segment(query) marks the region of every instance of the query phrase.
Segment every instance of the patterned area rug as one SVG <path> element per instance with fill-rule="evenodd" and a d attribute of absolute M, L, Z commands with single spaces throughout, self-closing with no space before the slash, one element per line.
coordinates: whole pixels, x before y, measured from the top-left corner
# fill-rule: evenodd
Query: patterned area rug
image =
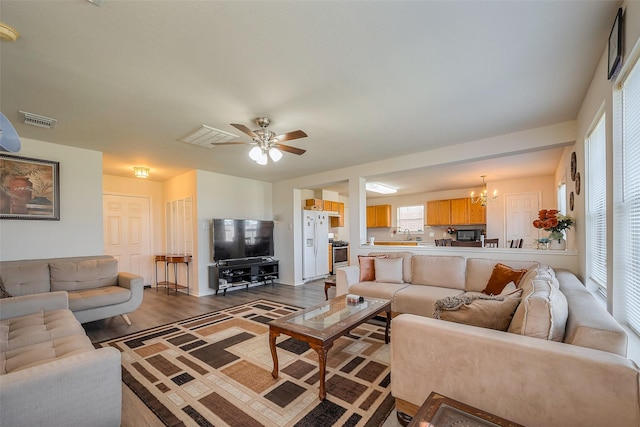
<path fill-rule="evenodd" d="M 327 398 L 321 402 L 318 397 L 319 382 L 317 353 L 301 341 L 281 334 L 277 342 L 280 370 L 278 379 L 272 379 L 273 360 L 269 349 L 267 322 L 300 309 L 295 307 L 264 300 L 260 300 L 101 343 L 97 346 L 113 346 L 121 351 L 123 380 L 159 418 L 167 426 L 349 426 L 381 426 L 393 408 L 394 402 L 390 392 L 389 345 L 384 345 L 384 327 L 368 323 L 359 326 L 335 342 L 328 355 L 326 380 Z"/>

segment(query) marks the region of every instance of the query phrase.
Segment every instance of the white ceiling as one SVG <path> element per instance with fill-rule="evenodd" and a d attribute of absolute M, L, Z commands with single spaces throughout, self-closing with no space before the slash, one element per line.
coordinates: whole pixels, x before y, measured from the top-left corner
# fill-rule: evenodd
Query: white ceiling
<path fill-rule="evenodd" d="M 0 43 L 0 107 L 23 137 L 103 151 L 105 175 L 132 176 L 132 166 L 150 166 L 152 179 L 161 181 L 193 168 L 272 182 L 428 150 L 434 148 L 574 120 L 606 44 L 619 1 L 128 1 L 106 0 L 101 8 L 83 0 L 49 1 L 0 0 L 0 20 L 16 28 L 22 35 L 15 43 Z M 308 150 L 302 157 L 286 153 L 280 163 L 258 166 L 248 158 L 249 145 L 229 146 L 206 149 L 181 143 L 176 140 L 202 124 L 240 135 L 239 140 L 250 141 L 229 123 L 240 123 L 256 129 L 252 119 L 260 115 L 270 116 L 276 134 L 301 128 L 310 136 L 287 143 Z M 560 149 L 527 157 L 495 159 L 465 169 L 466 183 L 445 180 L 463 176 L 450 167 L 432 168 L 425 179 L 439 189 L 474 186 L 488 168 L 494 179 L 507 179 L 515 174 L 540 175 L 541 168 L 554 169 Z M 59 125 L 49 130 L 24 125 L 19 110 L 56 118 Z M 410 173 L 383 177 L 389 185 L 417 180 Z"/>

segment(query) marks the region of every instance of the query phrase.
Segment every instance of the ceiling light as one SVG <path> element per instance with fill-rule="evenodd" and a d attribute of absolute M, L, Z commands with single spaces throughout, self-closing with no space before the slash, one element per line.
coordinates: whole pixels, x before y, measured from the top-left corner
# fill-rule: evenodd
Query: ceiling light
<path fill-rule="evenodd" d="M 486 175 L 482 175 L 483 190 L 482 191 L 477 198 L 474 199 L 474 192 L 471 193 L 471 202 L 474 203 L 480 203 L 482 207 L 487 205 L 487 200 L 494 201 L 495 201 L 498 196 L 497 194 L 497 190 L 494 190 L 492 197 L 488 198 L 487 193 L 487 187 L 485 181 Z"/>
<path fill-rule="evenodd" d="M 57 123 L 57 119 L 55 119 L 35 114 L 23 111 L 18 111 L 24 115 L 24 123 L 32 126 L 50 129 L 55 127 Z"/>
<path fill-rule="evenodd" d="M 20 36 L 19 32 L 12 27 L 4 23 L 0 22 L 0 40 L 5 41 L 13 42 L 14 41 Z"/>
<path fill-rule="evenodd" d="M 269 151 L 269 155 L 274 162 L 278 162 L 283 156 L 282 152 L 278 149 L 274 147 L 272 147 Z"/>
<path fill-rule="evenodd" d="M 260 165 L 267 165 L 268 161 L 268 158 L 266 153 L 265 152 L 261 152 L 259 157 L 257 161 L 256 159 L 256 163 Z"/>
<path fill-rule="evenodd" d="M 256 146 L 257 147 L 252 148 L 249 153 L 249 157 L 253 160 L 257 162 L 260 158 L 262 154 L 262 151 L 260 147 Z"/>
<path fill-rule="evenodd" d="M 138 166 L 133 168 L 135 177 L 140 178 L 148 178 L 149 176 L 150 169 L 146 167 L 140 167 Z"/>
<path fill-rule="evenodd" d="M 392 194 L 397 192 L 397 189 L 380 183 L 371 182 L 367 182 L 366 185 L 366 190 L 382 194 Z"/>
<path fill-rule="evenodd" d="M 180 138 L 178 141 L 207 148 L 213 148 L 215 143 L 221 143 L 228 142 L 234 139 L 238 138 L 238 136 L 203 124 L 198 128 L 186 135 Z"/>

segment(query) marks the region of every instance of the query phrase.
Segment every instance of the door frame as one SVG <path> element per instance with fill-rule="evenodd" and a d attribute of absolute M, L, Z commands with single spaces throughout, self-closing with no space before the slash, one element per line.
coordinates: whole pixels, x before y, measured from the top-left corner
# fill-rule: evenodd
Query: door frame
<path fill-rule="evenodd" d="M 504 221 L 503 230 L 503 234 L 505 241 L 505 246 L 506 248 L 506 243 L 509 239 L 507 233 L 508 229 L 507 224 L 508 226 L 508 207 L 507 198 L 510 196 L 515 196 L 529 194 L 536 194 L 538 201 L 538 211 L 542 205 L 542 190 L 534 190 L 532 191 L 528 191 L 513 193 L 508 193 L 504 194 L 504 210 L 503 215 Z M 522 248 L 528 248 L 525 241 Z"/>

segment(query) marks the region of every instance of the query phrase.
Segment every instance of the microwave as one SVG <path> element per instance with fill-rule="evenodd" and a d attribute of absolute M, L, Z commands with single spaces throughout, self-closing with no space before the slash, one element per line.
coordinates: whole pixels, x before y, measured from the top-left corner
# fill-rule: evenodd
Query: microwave
<path fill-rule="evenodd" d="M 461 241 L 479 241 L 480 239 L 481 234 L 482 230 L 478 229 L 471 229 L 467 230 L 457 230 L 456 233 L 456 240 Z"/>

